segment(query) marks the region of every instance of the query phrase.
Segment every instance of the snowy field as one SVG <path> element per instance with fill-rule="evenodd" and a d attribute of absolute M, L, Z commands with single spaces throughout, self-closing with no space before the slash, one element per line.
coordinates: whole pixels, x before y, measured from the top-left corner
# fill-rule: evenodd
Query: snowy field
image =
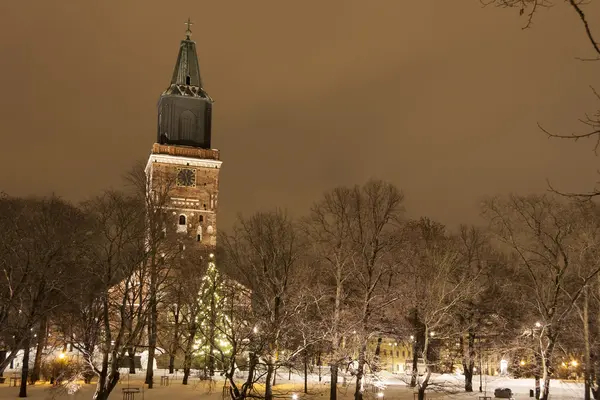
<path fill-rule="evenodd" d="M 194 378 L 188 386 L 181 385 L 181 373 L 170 375 L 170 386 L 160 386 L 163 370 L 156 370 L 155 375 L 155 389 L 143 389 L 143 392 L 135 396 L 135 400 L 157 400 L 161 399 L 176 400 L 214 400 L 228 398 L 223 396 L 223 381 L 219 380 L 211 384 Z M 328 399 L 328 376 L 323 376 L 320 383 L 317 374 L 309 376 L 308 394 L 303 394 L 303 376 L 292 374 L 290 380 L 288 372 L 284 371 L 278 374 L 277 384 L 274 390 L 279 399 L 292 399 L 292 394 L 297 394 L 299 399 Z M 377 393 L 383 393 L 383 399 L 413 400 L 413 389 L 406 386 L 404 375 L 393 375 L 389 373 L 382 373 L 380 377 L 385 388 L 372 390 L 370 384 L 365 391 L 365 399 L 380 399 Z M 91 399 L 96 384 L 82 385 L 80 390 L 73 394 L 58 392 L 49 385 L 44 383 L 28 387 L 28 397 L 34 399 L 78 400 Z M 516 400 L 529 399 L 529 391 L 534 385 L 533 379 L 516 379 L 483 376 L 483 383 L 488 396 L 493 397 L 493 390 L 498 387 L 507 387 L 512 389 Z M 478 400 L 483 394 L 476 392 L 471 394 L 461 393 L 462 376 L 442 375 L 435 377 L 435 382 L 448 389 L 446 393 L 429 392 L 427 398 L 466 399 Z M 579 383 L 554 380 L 551 384 L 551 399 L 575 400 L 583 398 L 583 384 Z M 123 399 L 122 389 L 129 387 L 142 388 L 143 374 L 129 375 L 125 373 L 121 383 L 113 391 L 109 399 Z M 13 375 L 13 371 L 6 371 L 4 375 L 7 379 L 0 387 L 0 400 L 17 399 L 19 387 L 9 387 L 9 377 Z M 340 384 L 339 388 L 340 400 L 348 400 L 353 398 L 354 382 L 349 377 L 346 384 Z M 479 376 L 475 376 L 473 384 L 477 391 L 479 385 Z"/>

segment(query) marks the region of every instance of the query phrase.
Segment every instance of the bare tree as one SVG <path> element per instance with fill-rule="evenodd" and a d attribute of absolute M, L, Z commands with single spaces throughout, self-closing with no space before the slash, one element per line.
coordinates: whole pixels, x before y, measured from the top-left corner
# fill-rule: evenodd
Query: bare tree
<path fill-rule="evenodd" d="M 159 311 L 163 295 L 167 293 L 166 287 L 169 281 L 170 272 L 177 256 L 184 250 L 184 243 L 172 226 L 167 207 L 170 203 L 170 196 L 176 181 L 175 174 L 157 170 L 149 175 L 142 164 L 138 163 L 125 178 L 134 190 L 134 195 L 143 200 L 146 213 L 146 254 L 145 260 L 149 272 L 148 283 L 148 291 L 149 311 L 147 325 L 147 342 L 148 356 L 145 382 L 150 390 L 153 386 L 153 380 L 155 357 L 159 334 Z"/>
<path fill-rule="evenodd" d="M 325 194 L 322 199 L 314 204 L 311 208 L 309 216 L 304 220 L 303 226 L 309 240 L 319 271 L 323 273 L 321 285 L 316 286 L 322 288 L 323 296 L 328 300 L 319 308 L 321 320 L 329 322 L 328 326 L 324 326 L 331 347 L 330 362 L 331 377 L 330 384 L 330 399 L 337 400 L 337 390 L 338 372 L 340 364 L 348 358 L 348 354 L 340 348 L 342 337 L 349 333 L 351 325 L 342 323 L 349 320 L 343 318 L 346 307 L 346 301 L 348 294 L 348 286 L 351 281 L 350 272 L 356 255 L 356 249 L 350 235 L 356 221 L 353 217 L 353 190 L 341 186 Z"/>
<path fill-rule="evenodd" d="M 577 221 L 571 205 L 559 202 L 551 196 L 511 196 L 506 199 L 496 198 L 485 201 L 484 214 L 490 222 L 491 228 L 499 240 L 508 247 L 517 258 L 522 271 L 519 282 L 524 292 L 529 293 L 530 297 L 526 304 L 535 311 L 539 319 L 533 326 L 533 321 L 525 332 L 538 342 L 544 384 L 542 399 L 547 400 L 550 391 L 551 363 L 560 334 L 576 303 L 583 294 L 586 287 L 600 273 L 600 266 L 596 266 L 587 271 L 585 275 L 576 279 L 574 257 L 571 246 L 576 237 L 577 229 Z"/>
<path fill-rule="evenodd" d="M 272 388 L 281 348 L 286 337 L 286 329 L 298 312 L 293 297 L 301 282 L 296 278 L 300 270 L 299 260 L 303 253 L 303 244 L 294 223 L 281 210 L 256 214 L 248 218 L 240 217 L 231 235 L 225 235 L 220 239 L 226 254 L 226 267 L 230 276 L 235 276 L 239 282 L 251 291 L 253 311 L 258 324 L 257 328 L 260 333 L 261 341 L 267 344 L 261 355 L 266 365 L 266 374 L 265 399 L 273 400 Z"/>
<path fill-rule="evenodd" d="M 456 313 L 468 300 L 476 298 L 480 289 L 477 285 L 481 272 L 462 262 L 459 241 L 446 234 L 444 226 L 425 218 L 408 223 L 405 234 L 411 239 L 406 242 L 413 250 L 408 261 L 407 272 L 410 277 L 407 282 L 411 297 L 407 302 L 410 323 L 413 327 L 413 369 L 411 385 L 418 387 L 418 400 L 423 400 L 427 389 L 431 384 L 431 375 L 435 364 L 431 349 L 433 340 L 452 338 L 456 333 L 451 331 Z M 418 363 L 421 359 L 426 368 L 424 375 L 420 378 L 418 372 Z"/>
<path fill-rule="evenodd" d="M 590 23 L 591 20 L 585 11 L 586 6 L 593 2 L 593 0 L 500 0 L 478 0 L 485 5 L 492 5 L 505 8 L 515 8 L 519 9 L 520 15 L 526 17 L 525 28 L 529 28 L 532 24 L 534 17 L 540 10 L 549 8 L 561 2 L 566 3 L 576 14 L 580 21 L 584 31 L 584 36 L 590 45 L 594 55 L 590 58 L 579 58 L 584 61 L 600 61 L 600 44 Z M 600 143 L 600 110 L 598 110 L 591 115 L 587 114 L 579 120 L 585 126 L 585 131 L 581 133 L 564 134 L 551 132 L 538 123 L 539 128 L 550 138 L 570 139 L 576 141 L 580 139 L 591 139 L 595 141 L 594 150 L 597 153 Z M 551 191 L 571 197 L 577 197 L 587 199 L 600 195 L 600 189 L 597 187 L 590 191 L 585 193 L 570 193 L 560 192 L 554 188 L 549 184 Z M 600 100 L 600 95 L 592 86 L 592 91 L 596 100 Z"/>
<path fill-rule="evenodd" d="M 473 376 L 478 360 L 480 377 L 479 392 L 483 391 L 482 364 L 483 352 L 492 346 L 500 350 L 506 341 L 513 338 L 515 333 L 514 329 L 522 320 L 520 314 L 515 312 L 518 308 L 514 297 L 509 289 L 511 283 L 509 266 L 502 254 L 492 247 L 488 233 L 481 228 L 469 227 L 462 225 L 455 236 L 461 269 L 466 278 L 476 286 L 469 295 L 465 296 L 460 304 L 454 308 L 451 324 L 447 329 L 456 333 L 460 347 L 463 369 L 465 380 L 465 392 L 473 392 Z"/>
<path fill-rule="evenodd" d="M 363 380 L 367 358 L 367 344 L 372 328 L 372 318 L 375 311 L 394 302 L 396 298 L 390 298 L 381 290 L 385 281 L 385 277 L 389 276 L 391 269 L 391 262 L 390 253 L 397 245 L 397 237 L 394 233 L 403 211 L 402 205 L 403 193 L 391 184 L 377 180 L 371 180 L 361 187 L 357 186 L 351 189 L 349 235 L 355 255 L 352 259 L 352 265 L 351 272 L 356 290 L 348 304 L 353 308 L 353 312 L 356 317 L 356 328 L 358 335 L 362 340 L 358 354 L 358 364 L 356 373 L 355 400 L 362 400 L 363 396 L 364 384 Z"/>
<path fill-rule="evenodd" d="M 566 339 L 570 344 L 583 342 L 581 348 L 584 360 L 584 399 L 589 400 L 592 393 L 595 399 L 600 398 L 600 375 L 596 375 L 596 381 L 594 381 L 594 369 L 598 370 L 599 361 L 593 359 L 600 346 L 598 335 L 600 328 L 598 322 L 600 299 L 593 295 L 599 291 L 598 277 L 589 281 L 584 288 L 580 300 L 575 303 L 577 314 L 582 327 L 583 337 L 578 339 L 573 337 Z M 576 238 L 570 246 L 570 251 L 574 254 L 573 261 L 578 279 L 585 280 L 597 267 L 600 263 L 600 254 L 598 250 L 600 245 L 600 210 L 597 205 L 589 202 L 574 203 L 576 222 Z M 594 315 L 596 323 L 591 323 Z"/>
<path fill-rule="evenodd" d="M 137 196 L 127 196 L 117 192 L 107 192 L 100 196 L 87 202 L 84 206 L 93 223 L 91 232 L 93 239 L 86 256 L 89 261 L 90 273 L 94 275 L 98 284 L 98 295 L 88 299 L 88 303 L 84 305 L 78 329 L 82 338 L 88 339 L 74 343 L 83 353 L 89 365 L 98 376 L 98 381 L 94 395 L 94 400 L 106 400 L 120 379 L 119 369 L 127 351 L 139 343 L 145 326 L 149 306 L 148 297 L 147 279 L 149 272 L 145 262 L 146 254 L 145 239 L 145 209 Z M 97 358 L 92 346 L 98 341 L 99 353 Z M 99 332 L 99 338 L 92 337 Z"/>
<path fill-rule="evenodd" d="M 11 353 L 0 367 L 1 372 L 19 349 L 24 350 L 20 397 L 27 397 L 26 388 L 29 376 L 29 356 L 31 346 L 34 342 L 34 333 L 54 311 L 65 304 L 70 292 L 70 285 L 79 276 L 77 266 L 77 254 L 84 239 L 85 220 L 81 212 L 75 207 L 55 197 L 27 200 L 4 197 L 1 202 L 0 222 L 4 236 L 0 248 L 2 270 L 5 283 L 2 287 L 0 313 L 0 320 L 3 336 L 11 341 Z"/>
<path fill-rule="evenodd" d="M 540 10 L 549 8 L 560 2 L 561 0 L 480 0 L 480 3 L 485 6 L 492 5 L 504 8 L 518 8 L 521 16 L 526 16 L 526 21 L 525 28 L 530 27 L 535 16 Z M 566 4 L 577 14 L 585 31 L 585 36 L 591 45 L 592 49 L 596 54 L 595 60 L 600 60 L 600 43 L 595 38 L 587 16 L 584 11 L 585 5 L 590 3 L 594 0 L 587 1 L 577 0 L 562 0 Z"/>

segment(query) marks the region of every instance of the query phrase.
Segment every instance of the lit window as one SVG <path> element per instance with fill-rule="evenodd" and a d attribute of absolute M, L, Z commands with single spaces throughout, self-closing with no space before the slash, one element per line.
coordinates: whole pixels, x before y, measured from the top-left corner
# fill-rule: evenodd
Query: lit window
<path fill-rule="evenodd" d="M 187 220 L 186 216 L 182 214 L 182 215 L 179 216 L 177 228 L 177 232 L 180 233 L 186 233 L 187 231 Z"/>

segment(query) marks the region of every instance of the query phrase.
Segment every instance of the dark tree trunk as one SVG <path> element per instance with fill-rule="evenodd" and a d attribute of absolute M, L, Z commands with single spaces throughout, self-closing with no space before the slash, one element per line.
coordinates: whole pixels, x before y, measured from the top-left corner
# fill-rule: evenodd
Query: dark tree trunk
<path fill-rule="evenodd" d="M 304 393 L 306 394 L 308 393 L 307 388 L 308 377 L 307 379 L 308 372 L 308 356 L 307 351 L 308 350 L 304 349 Z M 337 372 L 336 370 L 336 374 L 335 378 L 337 383 Z M 336 387 L 336 385 L 332 384 L 332 387 Z M 332 400 L 337 400 L 333 396 Z M 333 374 L 332 376 L 332 381 L 333 383 Z"/>
<path fill-rule="evenodd" d="M 169 364 L 168 368 L 169 370 L 169 374 L 173 374 L 174 372 L 174 366 L 175 356 L 174 354 L 170 354 L 169 359 Z"/>
<path fill-rule="evenodd" d="M 420 387 L 418 391 L 418 400 L 425 400 L 426 396 L 426 388 L 424 387 Z"/>
<path fill-rule="evenodd" d="M 37 333 L 38 340 L 34 362 L 33 370 L 31 376 L 31 382 L 33 383 L 37 382 L 40 378 L 41 365 L 43 353 L 47 340 L 47 333 L 46 335 L 47 327 L 47 319 L 45 316 L 41 321 L 38 330 L 38 335 Z"/>
<path fill-rule="evenodd" d="M 29 362 L 30 344 L 30 340 L 31 339 L 27 338 L 23 347 L 24 352 L 22 370 L 21 378 L 20 389 L 18 397 L 23 398 L 27 397 L 27 384 L 29 372 Z"/>
<path fill-rule="evenodd" d="M 416 387 L 417 383 L 418 373 L 418 345 L 416 337 L 415 338 L 412 347 L 413 358 L 412 359 L 412 374 L 411 378 L 410 387 Z"/>
<path fill-rule="evenodd" d="M 180 324 L 181 326 L 180 318 L 180 314 L 181 310 L 177 305 L 173 313 L 174 321 L 172 342 L 170 347 L 169 356 L 169 374 L 174 374 L 174 364 L 177 352 L 180 346 Z M 181 295 L 178 298 L 179 302 L 181 299 Z"/>
<path fill-rule="evenodd" d="M 267 366 L 267 372 L 265 382 L 265 400 L 273 400 L 272 385 L 272 380 L 274 373 L 274 366 L 272 362 L 269 362 Z"/>
<path fill-rule="evenodd" d="M 136 370 L 135 365 L 135 353 L 133 348 L 129 346 L 128 351 L 129 369 L 129 373 L 131 374 L 135 374 Z"/>
<path fill-rule="evenodd" d="M 463 348 L 463 367 L 465 379 L 465 392 L 473 392 L 473 377 L 475 350 L 475 335 L 473 331 L 469 330 L 468 334 L 467 343 L 466 347 L 464 344 L 464 340 L 461 336 L 460 341 Z"/>
<path fill-rule="evenodd" d="M 153 315 L 151 315 L 148 322 L 148 357 L 147 361 L 146 370 L 145 384 L 147 384 L 149 389 L 153 388 L 153 372 L 155 354 L 156 342 L 156 333 L 153 328 L 154 320 Z"/>
<path fill-rule="evenodd" d="M 8 353 L 4 350 L 2 351 L 0 351 L 0 364 L 2 364 L 6 359 L 6 353 Z M 0 377 L 3 377 L 3 370 L 0 369 Z"/>
<path fill-rule="evenodd" d="M 157 321 L 158 317 L 157 302 L 158 278 L 157 265 L 153 262 L 151 273 L 150 286 L 149 290 L 150 294 L 149 298 L 150 304 L 150 312 L 148 324 L 148 357 L 146 377 L 145 382 L 148 386 L 148 390 L 153 388 L 153 379 L 155 354 L 157 343 Z"/>
<path fill-rule="evenodd" d="M 8 353 L 5 358 L 1 363 L 0 361 L 0 375 L 1 377 L 3 373 L 6 368 L 10 365 L 12 369 L 12 364 L 15 357 L 16 357 L 17 353 L 23 346 L 25 342 L 25 337 L 22 337 L 22 338 L 11 346 Z"/>
<path fill-rule="evenodd" d="M 331 366 L 331 374 L 330 395 L 330 400 L 337 400 L 337 390 L 338 372 L 339 368 L 337 363 L 332 363 Z M 305 362 L 305 377 L 306 375 L 306 367 L 307 367 Z M 305 386 L 305 393 L 307 393 L 306 388 L 306 383 Z"/>
<path fill-rule="evenodd" d="M 186 361 L 184 361 L 184 366 L 183 370 L 184 374 L 183 373 L 182 385 L 188 385 L 189 375 L 190 377 L 191 368 L 187 366 Z M 187 358 L 188 356 L 186 355 L 185 357 Z"/>
<path fill-rule="evenodd" d="M 372 368 L 374 372 L 376 372 L 380 370 L 379 366 L 380 356 L 381 347 L 382 339 L 381 337 L 378 337 L 377 344 L 375 350 L 374 358 L 375 362 L 373 368 Z"/>
<path fill-rule="evenodd" d="M 583 329 L 584 337 L 585 353 L 584 358 L 585 362 L 584 371 L 584 400 L 590 400 L 590 392 L 592 385 L 593 380 L 592 379 L 591 350 L 590 340 L 589 311 L 589 300 L 588 289 L 587 285 L 584 289 L 583 298 Z"/>
<path fill-rule="evenodd" d="M 183 362 L 184 375 L 182 383 L 183 385 L 187 385 L 191 369 L 192 360 L 193 342 L 196 336 L 197 330 L 197 326 L 193 322 L 189 328 L 185 351 L 184 352 L 184 364 Z"/>
<path fill-rule="evenodd" d="M 549 335 L 549 343 L 544 353 L 544 386 L 542 396 L 542 400 L 549 400 L 550 384 L 552 373 L 551 358 L 553 354 L 555 343 L 556 345 L 556 338 Z"/>
<path fill-rule="evenodd" d="M 111 393 L 114 388 L 117 384 L 119 380 L 120 375 L 118 371 L 114 373 L 107 377 L 103 380 L 104 384 L 100 386 L 100 379 L 97 387 L 92 400 L 108 400 Z"/>
<path fill-rule="evenodd" d="M 357 400 L 363 400 L 362 380 L 364 373 L 365 358 L 366 348 L 366 343 L 363 343 L 360 349 L 359 354 L 358 366 L 357 370 L 356 379 L 354 399 Z"/>
<path fill-rule="evenodd" d="M 214 298 L 216 289 L 213 286 L 210 300 L 211 298 L 210 308 L 209 312 L 210 312 L 209 339 L 208 337 L 209 345 L 209 355 L 208 359 L 209 365 L 208 364 L 209 373 L 210 377 L 214 376 L 215 368 L 214 352 L 215 348 L 215 337 L 216 315 L 215 303 Z"/>

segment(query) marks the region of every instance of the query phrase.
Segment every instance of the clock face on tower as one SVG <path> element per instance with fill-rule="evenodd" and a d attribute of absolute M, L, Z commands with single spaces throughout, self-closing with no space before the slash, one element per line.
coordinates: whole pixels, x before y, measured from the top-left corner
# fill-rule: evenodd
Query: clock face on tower
<path fill-rule="evenodd" d="M 179 169 L 178 168 L 176 183 L 178 186 L 195 187 L 196 183 L 196 169 L 183 168 Z"/>

